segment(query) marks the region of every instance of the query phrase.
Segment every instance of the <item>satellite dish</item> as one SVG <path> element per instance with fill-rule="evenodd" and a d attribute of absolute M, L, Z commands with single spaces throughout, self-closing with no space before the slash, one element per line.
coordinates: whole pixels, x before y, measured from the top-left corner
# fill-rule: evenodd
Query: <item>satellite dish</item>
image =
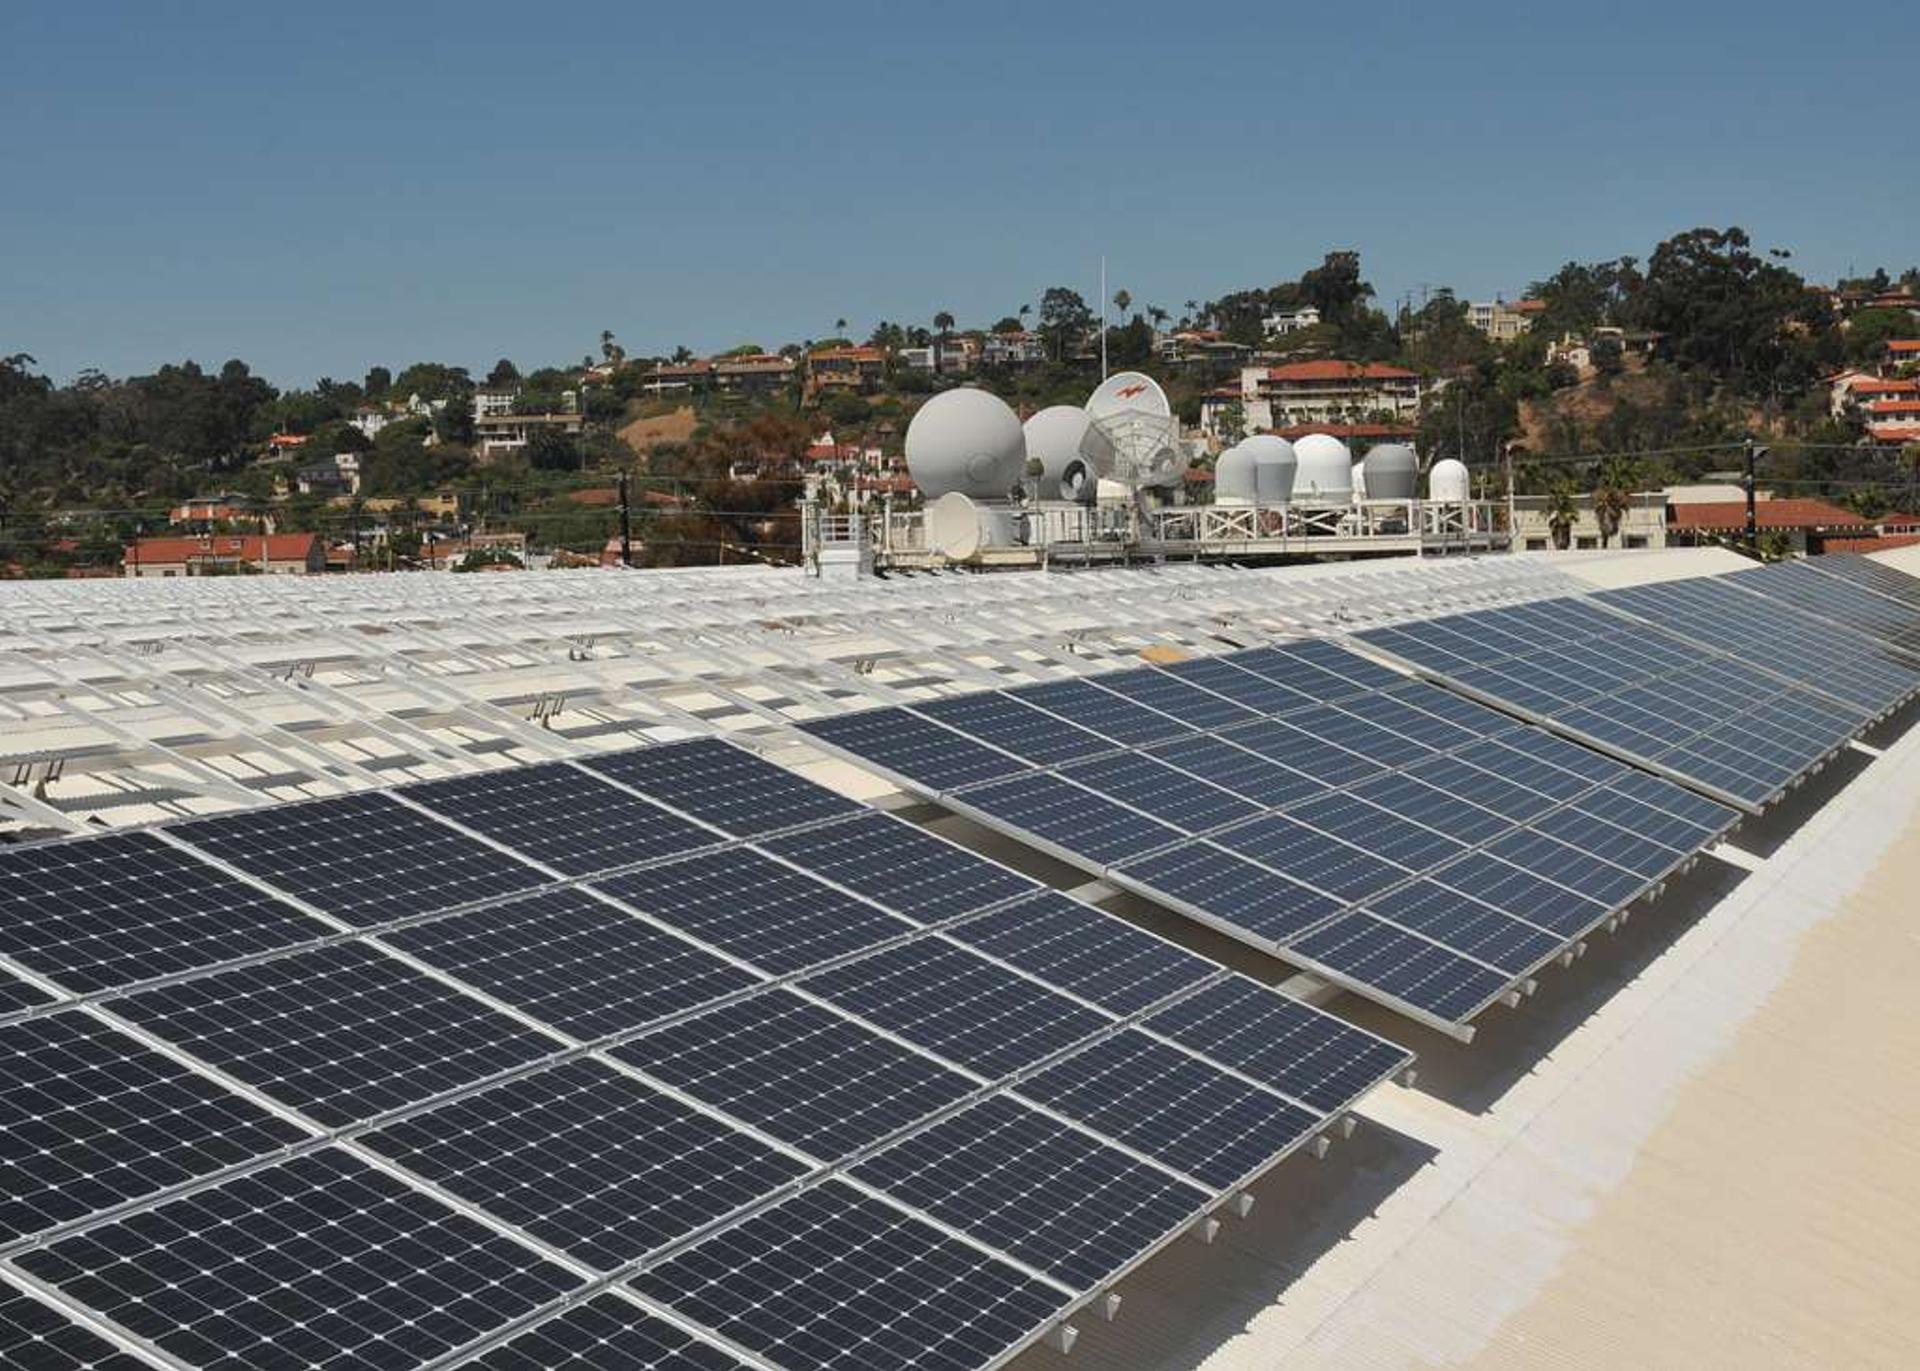
<path fill-rule="evenodd" d="M 966 560 L 978 554 L 984 541 L 979 508 L 971 498 L 959 491 L 948 491 L 926 507 L 925 522 L 927 542 L 932 550 L 954 560 Z"/>
<path fill-rule="evenodd" d="M 1094 391 L 1085 406 L 1091 420 L 1081 442 L 1080 452 L 1094 474 L 1136 488 L 1177 485 L 1188 464 L 1188 453 L 1178 439 L 1178 426 L 1164 391 L 1152 377 L 1132 371 L 1113 374 Z"/>

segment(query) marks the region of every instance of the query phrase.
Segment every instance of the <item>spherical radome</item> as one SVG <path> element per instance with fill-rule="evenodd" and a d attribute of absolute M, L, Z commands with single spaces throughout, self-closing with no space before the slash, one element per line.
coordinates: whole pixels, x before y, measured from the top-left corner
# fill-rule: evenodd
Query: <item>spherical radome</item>
<path fill-rule="evenodd" d="M 1215 501 L 1253 502 L 1256 492 L 1255 453 L 1243 442 L 1228 449 L 1220 455 L 1215 464 Z"/>
<path fill-rule="evenodd" d="M 1416 496 L 1418 465 L 1416 456 L 1411 448 L 1403 444 L 1390 443 L 1375 446 L 1368 451 L 1363 463 L 1368 498 L 1376 500 L 1411 500 Z"/>
<path fill-rule="evenodd" d="M 1344 443 L 1330 435 L 1315 433 L 1301 438 L 1294 446 L 1298 464 L 1293 494 L 1296 502 L 1344 504 L 1351 499 L 1353 492 L 1353 465 L 1350 451 Z"/>
<path fill-rule="evenodd" d="M 1247 439 L 1244 445 L 1253 455 L 1257 497 L 1260 503 L 1267 505 L 1287 503 L 1292 497 L 1295 486 L 1298 462 L 1294 445 L 1286 440 L 1270 434 L 1260 434 Z"/>
<path fill-rule="evenodd" d="M 1027 460 L 1040 460 L 1043 469 L 1036 481 L 1038 498 L 1046 500 L 1073 498 L 1061 485 L 1069 467 L 1080 458 L 1081 441 L 1091 420 L 1087 410 L 1075 405 L 1056 405 L 1039 411 L 1030 417 L 1023 426 Z"/>
<path fill-rule="evenodd" d="M 1470 497 L 1470 484 L 1468 471 L 1465 465 L 1456 459 L 1448 458 L 1435 463 L 1429 474 L 1429 499 L 1435 503 L 1452 504 L 1466 504 Z"/>
<path fill-rule="evenodd" d="M 954 491 L 980 500 L 1006 500 L 1024 477 L 1027 455 L 1024 431 L 1015 413 L 999 398 L 979 389 L 961 388 L 937 394 L 920 408 L 910 423 L 904 446 L 909 473 L 929 501 Z"/>

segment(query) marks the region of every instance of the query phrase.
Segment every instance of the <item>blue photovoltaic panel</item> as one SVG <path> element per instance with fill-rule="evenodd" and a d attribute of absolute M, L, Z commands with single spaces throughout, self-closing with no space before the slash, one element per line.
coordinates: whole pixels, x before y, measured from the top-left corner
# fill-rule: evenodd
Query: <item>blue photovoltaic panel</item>
<path fill-rule="evenodd" d="M 664 805 L 737 836 L 752 837 L 807 822 L 859 812 L 860 805 L 740 748 L 714 738 L 659 745 L 584 759 L 581 765 L 641 792 Z"/>
<path fill-rule="evenodd" d="M 1119 867 L 1117 875 L 1276 944 L 1324 921 L 1344 907 L 1341 901 L 1207 842 L 1195 841 Z"/>
<path fill-rule="evenodd" d="M 1327 783 L 1228 740 L 1226 736 L 1204 735 L 1155 746 L 1147 754 L 1231 791 L 1261 808 L 1274 808 L 1329 789 Z"/>
<path fill-rule="evenodd" d="M 1136 1030 L 1125 1030 L 1018 1083 L 1018 1094 L 1086 1125 L 1220 1190 L 1239 1184 L 1307 1137 L 1320 1122 L 1319 1116 Z"/>
<path fill-rule="evenodd" d="M 752 973 L 579 890 L 559 888 L 385 934 L 391 944 L 576 1039 L 591 1040 L 627 1030 L 757 983 Z"/>
<path fill-rule="evenodd" d="M 1028 706 L 1005 694 L 989 692 L 915 703 L 912 711 L 1024 759 L 1043 765 L 1112 750 L 1115 744 L 1110 740 L 1080 728 L 1038 708 Z"/>
<path fill-rule="evenodd" d="M 1410 871 L 1440 863 L 1466 850 L 1464 844 L 1445 834 L 1434 824 L 1397 815 L 1351 793 L 1337 793 L 1297 803 L 1287 811 L 1288 817 L 1331 835 L 1344 835 L 1364 846 L 1367 852 Z"/>
<path fill-rule="evenodd" d="M 1365 907 L 1367 912 L 1515 976 L 1524 975 L 1559 952 L 1565 941 L 1564 937 L 1511 916 L 1430 880 L 1418 880 L 1370 899 Z"/>
<path fill-rule="evenodd" d="M 1304 639 L 1233 655 L 1229 660 L 1250 669 L 1267 673 L 1319 700 L 1335 700 L 1365 695 L 1404 683 L 1407 677 L 1324 639 Z"/>
<path fill-rule="evenodd" d="M 0 1241 L 10 1241 L 212 1173 L 304 1140 L 310 1134 L 84 1013 L 66 1011 L 0 1027 Z"/>
<path fill-rule="evenodd" d="M 1211 729 L 1257 719 L 1260 713 L 1175 676 L 1149 668 L 1139 668 L 1089 679 L 1091 683 L 1200 729 Z"/>
<path fill-rule="evenodd" d="M 1161 712 L 1126 699 L 1087 680 L 1065 680 L 1015 688 L 1006 693 L 1017 699 L 1081 726 L 1121 745 L 1136 746 L 1192 734 L 1192 726 Z"/>
<path fill-rule="evenodd" d="M 481 1371 L 591 1371 L 602 1367 L 622 1371 L 752 1371 L 745 1362 L 612 1294 L 603 1294 L 542 1322 L 465 1364 Z"/>
<path fill-rule="evenodd" d="M 1474 852 L 1430 873 L 1431 879 L 1481 901 L 1505 913 L 1573 939 L 1608 914 L 1608 905 L 1485 852 Z"/>
<path fill-rule="evenodd" d="M 1650 880 L 1554 839 L 1537 828 L 1519 831 L 1488 844 L 1484 852 L 1579 893 L 1610 909 L 1631 900 Z"/>
<path fill-rule="evenodd" d="M 399 792 L 456 821 L 573 877 L 718 843 L 723 838 L 563 763 L 550 763 L 416 784 Z"/>
<path fill-rule="evenodd" d="M 1805 563 L 1811 569 L 1886 596 L 1920 611 L 1920 578 L 1868 557 L 1850 553 L 1827 553 Z"/>
<path fill-rule="evenodd" d="M 1085 1133 L 1072 1129 L 1007 1096 L 981 1101 L 885 1149 L 851 1170 L 853 1177 L 1081 1291 L 1102 1284 L 1162 1237 L 1199 1213 L 1212 1197 L 1208 1192 L 1143 1163 Z"/>
<path fill-rule="evenodd" d="M 1266 720 L 1223 730 L 1217 736 L 1310 776 L 1330 786 L 1344 786 L 1382 772 L 1382 764 L 1279 720 Z M 1416 760 L 1417 753 L 1406 760 Z"/>
<path fill-rule="evenodd" d="M 1430 753 L 1436 749 L 1405 734 L 1395 732 L 1371 720 L 1331 705 L 1314 704 L 1288 713 L 1283 720 L 1287 726 L 1307 734 L 1317 742 L 1342 748 L 1380 766 L 1402 766 Z M 1449 738 L 1450 746 L 1473 741 L 1473 736 Z"/>
<path fill-rule="evenodd" d="M 1206 960 L 1064 894 L 1048 891 L 949 929 L 946 936 L 1121 1015 L 1135 1013 L 1214 974 L 1217 968 Z"/>
<path fill-rule="evenodd" d="M 0 1282 L 0 1366 L 15 1367 L 23 1371 L 145 1371 L 150 1363 L 120 1350 L 66 1314 L 33 1297 Z"/>
<path fill-rule="evenodd" d="M 569 1272 L 390 1176 L 329 1148 L 166 1202 L 154 1210 L 79 1233 L 17 1257 L 22 1268 L 189 1365 L 238 1370 L 264 1365 L 411 1368 L 438 1359 L 579 1285 Z"/>
<path fill-rule="evenodd" d="M 1505 992 L 1513 978 L 1359 911 L 1341 916 L 1293 943 L 1293 950 L 1345 978 L 1374 987 L 1441 1020 L 1459 1022 L 1471 1017 Z"/>
<path fill-rule="evenodd" d="M 974 1080 L 839 1014 L 787 991 L 772 991 L 718 1008 L 613 1048 L 612 1056 L 825 1162 L 838 1160 L 959 1101 L 978 1087 Z"/>
<path fill-rule="evenodd" d="M 353 925 L 366 926 L 524 890 L 547 882 L 539 872 L 380 793 L 363 793 L 308 803 L 242 812 L 175 825 L 170 832 L 200 849 Z"/>
<path fill-rule="evenodd" d="M 1515 822 L 1525 821 L 1552 808 L 1567 796 L 1550 794 L 1530 787 L 1487 768 L 1501 765 L 1497 759 L 1489 757 L 1486 766 L 1477 765 L 1457 756 L 1439 756 L 1409 766 L 1405 774 L 1452 797 Z M 1558 769 L 1541 767 L 1552 776 L 1559 777 Z M 1511 754 L 1520 764 L 1528 761 L 1518 754 Z M 1363 786 L 1355 788 L 1356 793 L 1368 793 Z"/>
<path fill-rule="evenodd" d="M 1383 1078 L 1405 1068 L 1413 1060 L 1410 1051 L 1237 974 L 1178 1001 L 1147 1018 L 1140 1026 L 1275 1088 L 1316 1109 L 1331 1113 L 1345 1107 Z"/>
<path fill-rule="evenodd" d="M 1345 792 L 1348 796 L 1365 801 L 1398 816 L 1427 826 L 1463 843 L 1474 845 L 1509 829 L 1520 816 L 1507 816 L 1473 802 L 1443 787 L 1403 771 L 1367 780 Z"/>
<path fill-rule="evenodd" d="M 1003 823 L 1018 828 L 1104 865 L 1181 841 L 1186 835 L 1181 831 L 1051 775 L 1038 773 L 972 789 L 963 797 L 965 805 Z"/>
<path fill-rule="evenodd" d="M 1124 752 L 1061 766 L 1059 774 L 1078 784 L 1194 835 L 1260 814 L 1262 807 L 1141 752 Z"/>
<path fill-rule="evenodd" d="M 634 1288 L 790 1371 L 817 1371 L 856 1366 L 934 1371 L 976 1371 L 1031 1337 L 1069 1301 L 1067 1295 L 913 1217 L 840 1181 L 828 1180 L 709 1238 L 632 1279 Z"/>
<path fill-rule="evenodd" d="M 779 862 L 750 851 L 730 850 L 680 860 L 595 882 L 601 889 L 681 931 L 773 973 L 787 974 L 912 932 L 913 925 Z"/>
<path fill-rule="evenodd" d="M 899 946 L 805 979 L 800 987 L 912 1043 L 991 1079 L 1030 1065 L 1109 1026 L 1110 1018 L 958 947 L 938 942 L 919 942 Z"/>
<path fill-rule="evenodd" d="M 1267 677 L 1233 666 L 1228 658 L 1200 657 L 1154 668 L 1171 677 L 1214 693 L 1262 715 L 1276 715 L 1313 704 L 1315 698 L 1309 693 L 1291 688 Z"/>
<path fill-rule="evenodd" d="M 333 932 L 327 925 L 147 833 L 133 831 L 0 851 L 0 952 L 76 993 L 87 993 L 190 970 L 315 940 Z M 0 984 L 0 1010 L 45 1001 L 46 997 L 17 983 Z"/>
<path fill-rule="evenodd" d="M 1406 878 L 1407 871 L 1364 850 L 1281 815 L 1272 815 L 1213 836 L 1213 843 L 1346 902 L 1358 900 Z M 1355 834 L 1356 840 L 1365 841 L 1364 834 Z"/>
<path fill-rule="evenodd" d="M 763 846 L 791 863 L 856 892 L 916 921 L 931 924 L 1042 888 L 1037 883 L 901 820 L 884 814 L 867 814 L 839 823 L 820 826 L 764 841 Z"/>
<path fill-rule="evenodd" d="M 0 1015 L 51 1003 L 57 998 L 22 980 L 0 969 Z"/>
<path fill-rule="evenodd" d="M 374 1152 L 601 1271 L 612 1270 L 778 1189 L 808 1171 L 807 1165 L 602 1063 L 578 1060 L 467 1095 L 386 1126 L 363 1139 Z"/>
<path fill-rule="evenodd" d="M 331 1128 L 361 1121 L 532 1062 L 560 1049 L 561 1042 L 527 1029 L 504 1014 L 385 955 L 356 944 L 341 944 L 144 991 L 114 1003 L 114 1012 Z"/>
<path fill-rule="evenodd" d="M 1031 770 L 1027 762 L 980 743 L 902 708 L 865 711 L 801 724 L 799 728 L 823 742 L 863 757 L 930 793 L 939 794 L 982 781 L 1003 778 Z"/>

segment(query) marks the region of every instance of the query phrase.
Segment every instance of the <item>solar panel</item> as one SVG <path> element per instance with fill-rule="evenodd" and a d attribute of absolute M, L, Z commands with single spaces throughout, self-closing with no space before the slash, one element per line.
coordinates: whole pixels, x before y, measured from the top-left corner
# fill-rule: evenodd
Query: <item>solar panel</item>
<path fill-rule="evenodd" d="M 1068 896 L 1048 891 L 948 929 L 946 936 L 1119 1014 L 1132 1014 L 1211 976 L 1218 970 L 1212 963 Z"/>
<path fill-rule="evenodd" d="M 0 969 L 0 1015 L 53 1003 L 57 998 Z"/>
<path fill-rule="evenodd" d="M 399 793 L 567 875 L 578 876 L 620 865 L 695 849 L 723 841 L 719 836 L 564 764 L 554 762 L 412 785 Z"/>
<path fill-rule="evenodd" d="M 1141 1027 L 1264 1083 L 1316 1109 L 1331 1113 L 1347 1106 L 1383 1078 L 1406 1068 L 1413 1055 L 1402 1048 L 1237 974 L 1183 998 L 1143 1020 Z"/>
<path fill-rule="evenodd" d="M 1524 975 L 1558 953 L 1566 939 L 1429 880 L 1418 880 L 1369 899 L 1364 911 L 1514 976 Z"/>
<path fill-rule="evenodd" d="M 1147 668 L 1138 668 L 1088 679 L 1090 683 L 1200 729 L 1212 729 L 1258 719 L 1261 711 L 1248 708 L 1175 675 Z"/>
<path fill-rule="evenodd" d="M 379 793 L 362 793 L 309 803 L 247 811 L 175 825 L 170 832 L 207 853 L 308 902 L 342 921 L 361 927 L 531 888 L 546 881 L 538 872 Z"/>
<path fill-rule="evenodd" d="M 736 849 L 692 857 L 595 882 L 597 887 L 681 931 L 775 974 L 787 974 L 909 933 L 916 926 L 839 891 L 799 871 L 751 851 Z"/>
<path fill-rule="evenodd" d="M 31 1371 L 145 1371 L 149 1363 L 121 1350 L 54 1307 L 0 1282 L 0 1365 Z"/>
<path fill-rule="evenodd" d="M 1351 982 L 1372 986 L 1390 996 L 1447 1022 L 1465 1022 L 1506 991 L 1513 978 L 1358 910 L 1336 918 L 1293 942 L 1290 949 Z"/>
<path fill-rule="evenodd" d="M 1281 815 L 1271 815 L 1213 836 L 1213 843 L 1346 902 L 1358 900 L 1406 878 L 1407 870 L 1357 847 Z"/>
<path fill-rule="evenodd" d="M 538 1059 L 560 1049 L 560 1042 L 529 1030 L 479 1001 L 362 945 L 344 943 L 148 990 L 114 1002 L 114 1012 L 327 1126 L 336 1127 L 371 1118 Z"/>
<path fill-rule="evenodd" d="M 1857 585 L 1920 610 L 1920 579 L 1869 557 L 1856 554 L 1827 553 L 1808 561 L 1806 565 L 1820 573 Z"/>
<path fill-rule="evenodd" d="M 1018 1083 L 1015 1090 L 1023 1097 L 1084 1124 L 1217 1189 L 1233 1188 L 1310 1135 L 1321 1121 L 1317 1115 L 1136 1030 L 1126 1029 Z"/>
<path fill-rule="evenodd" d="M 1143 753 L 1128 751 L 1061 766 L 1059 776 L 1194 835 L 1260 814 L 1263 807 Z"/>
<path fill-rule="evenodd" d="M 1276 715 L 1313 704 L 1316 700 L 1310 693 L 1288 687 L 1268 677 L 1244 670 L 1221 657 L 1201 657 L 1153 668 L 1184 683 L 1202 688 L 1261 715 Z"/>
<path fill-rule="evenodd" d="M 577 1039 L 591 1040 L 622 1032 L 757 983 L 756 975 L 581 891 L 558 888 L 388 933 L 386 942 Z"/>
<path fill-rule="evenodd" d="M 1381 764 L 1280 720 L 1265 720 L 1223 730 L 1217 736 L 1310 776 L 1329 786 L 1347 785 L 1379 773 L 1384 769 Z"/>
<path fill-rule="evenodd" d="M 131 832 L 0 851 L 0 952 L 77 993 L 94 992 L 312 941 L 331 933 L 330 927 L 145 832 Z M 47 997 L 14 992 L 24 1006 Z M 8 988 L 0 985 L 0 1006 L 8 1007 Z"/>
<path fill-rule="evenodd" d="M 1113 874 L 1117 879 L 1201 912 L 1221 922 L 1276 945 L 1326 920 L 1343 907 L 1342 901 L 1208 842 L 1196 841 L 1123 865 Z"/>
<path fill-rule="evenodd" d="M 1147 706 L 1127 700 L 1089 680 L 1063 680 L 1019 687 L 1007 692 L 1011 697 L 1099 734 L 1117 744 L 1136 746 L 1192 734 L 1192 726 Z"/>
<path fill-rule="evenodd" d="M 1271 647 L 1233 654 L 1227 659 L 1243 668 L 1263 672 L 1322 701 L 1364 696 L 1405 683 L 1407 677 L 1321 639 L 1302 639 Z"/>
<path fill-rule="evenodd" d="M 971 789 L 962 797 L 967 808 L 991 819 L 1023 830 L 1100 863 L 1111 863 L 1181 841 L 1186 835 L 1177 829 L 1052 775 L 1036 773 Z"/>
<path fill-rule="evenodd" d="M 901 708 L 871 710 L 803 723 L 800 730 L 823 742 L 867 759 L 934 795 L 986 780 L 1002 778 L 1030 770 L 1027 762 L 982 744 Z"/>
<path fill-rule="evenodd" d="M 858 1023 L 790 992 L 776 990 L 726 1005 L 613 1048 L 614 1057 L 825 1162 L 843 1158 L 959 1101 L 977 1088 L 977 1082 Z"/>
<path fill-rule="evenodd" d="M 39 1232 L 305 1140 L 309 1134 L 81 1011 L 70 1010 L 0 1027 L 0 1242 Z"/>
<path fill-rule="evenodd" d="M 807 822 L 859 812 L 858 804 L 731 744 L 714 738 L 659 745 L 584 759 L 580 765 L 642 792 L 671 808 L 736 836 L 754 837 Z"/>
<path fill-rule="evenodd" d="M 996 1078 L 1032 1064 L 1108 1026 L 1107 1017 L 960 948 L 934 941 L 905 944 L 810 977 L 801 987 L 882 1028 L 988 1078 Z"/>
<path fill-rule="evenodd" d="M 1475 851 L 1429 873 L 1431 879 L 1513 916 L 1573 939 L 1610 913 L 1607 903 L 1565 887 L 1488 852 Z"/>
<path fill-rule="evenodd" d="M 990 692 L 916 703 L 912 711 L 1021 758 L 1042 764 L 1098 754 L 1113 749 L 1115 743 L 1008 695 Z"/>
<path fill-rule="evenodd" d="M 1235 793 L 1262 808 L 1276 807 L 1329 789 L 1326 783 L 1230 740 L 1230 735 L 1205 735 L 1156 746 L 1146 753 Z"/>
<path fill-rule="evenodd" d="M 761 846 L 792 863 L 922 923 L 938 922 L 1041 888 L 1035 882 L 892 816 L 869 814 L 763 841 Z"/>
<path fill-rule="evenodd" d="M 374 1168 L 331 1148 L 250 1173 L 17 1256 L 20 1267 L 183 1361 L 196 1366 L 357 1365 L 399 1368 L 423 1365 L 542 1305 L 579 1284 L 567 1271 Z"/>
<path fill-rule="evenodd" d="M 1068 1295 L 843 1182 L 829 1181 L 748 1218 L 633 1278 L 632 1286 L 791 1371 L 824 1371 L 828 1368 L 914 1368 L 918 1371 L 976 1371 L 1030 1338 L 1067 1303 Z"/>
<path fill-rule="evenodd" d="M 580 1260 L 610 1272 L 805 1175 L 807 1165 L 598 1061 L 578 1060 L 499 1084 L 387 1125 L 363 1138 L 366 1145 L 389 1160 Z"/>
<path fill-rule="evenodd" d="M 887 1148 L 853 1168 L 851 1175 L 905 1204 L 1040 1269 L 1076 1290 L 1092 1290 L 1204 1208 L 1211 1194 L 1005 1096 L 986 1099 Z"/>
<path fill-rule="evenodd" d="M 1364 845 L 1367 852 L 1405 869 L 1415 870 L 1441 862 L 1465 850 L 1465 845 L 1428 822 L 1415 820 L 1390 811 L 1352 793 L 1336 793 L 1308 800 L 1288 808 L 1287 816 L 1328 834 L 1345 834 L 1353 841 Z"/>
<path fill-rule="evenodd" d="M 464 1365 L 484 1371 L 635 1371 L 749 1371 L 747 1364 L 710 1343 L 703 1342 L 670 1323 L 647 1313 L 630 1301 L 610 1292 L 572 1307 L 532 1327 Z"/>

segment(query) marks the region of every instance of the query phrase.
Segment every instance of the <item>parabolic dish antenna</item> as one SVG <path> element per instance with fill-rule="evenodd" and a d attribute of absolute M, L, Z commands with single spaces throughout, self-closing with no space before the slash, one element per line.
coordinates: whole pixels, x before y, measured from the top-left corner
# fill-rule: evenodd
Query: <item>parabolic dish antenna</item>
<path fill-rule="evenodd" d="M 1094 474 L 1136 488 L 1176 485 L 1188 464 L 1188 453 L 1178 438 L 1178 427 L 1165 393 L 1155 380 L 1139 372 L 1120 372 L 1107 379 L 1093 393 L 1085 406 L 1091 421 L 1081 441 L 1081 454 Z"/>

